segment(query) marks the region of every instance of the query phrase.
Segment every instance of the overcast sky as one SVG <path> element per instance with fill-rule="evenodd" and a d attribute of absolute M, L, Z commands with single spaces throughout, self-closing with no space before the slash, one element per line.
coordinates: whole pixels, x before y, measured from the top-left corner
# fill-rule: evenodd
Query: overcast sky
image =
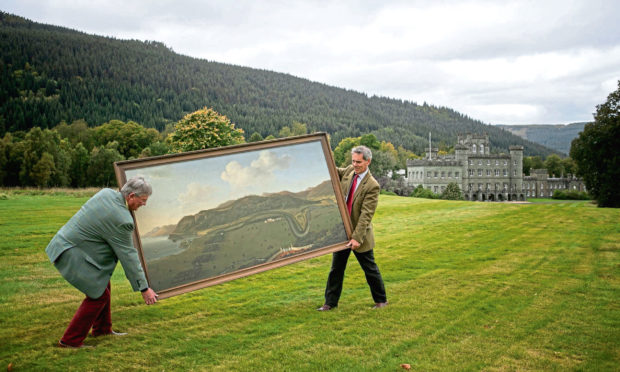
<path fill-rule="evenodd" d="M 365 93 L 448 107 L 489 124 L 552 124 L 591 121 L 596 105 L 605 102 L 607 95 L 616 89 L 620 74 L 620 0 L 505 1 L 389 1 L 306 1 L 116 0 L 96 1 L 74 0 L 2 0 L 0 9 L 39 22 L 63 26 L 93 34 L 118 38 L 161 41 L 178 53 L 208 60 L 287 73 L 303 78 Z"/>

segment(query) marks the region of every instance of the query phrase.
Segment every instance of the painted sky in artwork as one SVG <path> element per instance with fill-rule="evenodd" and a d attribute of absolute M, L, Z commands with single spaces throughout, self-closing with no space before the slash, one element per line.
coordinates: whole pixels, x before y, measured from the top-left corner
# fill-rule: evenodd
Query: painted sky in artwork
<path fill-rule="evenodd" d="M 143 176 L 153 186 L 153 193 L 145 206 L 135 212 L 139 230 L 142 236 L 157 227 L 177 223 L 184 216 L 216 207 L 222 203 L 249 195 L 256 195 L 283 191 L 298 192 L 317 185 L 330 177 L 320 140 L 304 143 L 182 162 L 125 171 L 127 179 L 138 175 Z"/>

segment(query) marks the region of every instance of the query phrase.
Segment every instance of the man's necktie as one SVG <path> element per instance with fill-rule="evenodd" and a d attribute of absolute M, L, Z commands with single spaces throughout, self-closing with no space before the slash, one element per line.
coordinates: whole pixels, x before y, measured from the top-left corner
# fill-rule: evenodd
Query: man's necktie
<path fill-rule="evenodd" d="M 353 180 L 349 192 L 347 199 L 347 208 L 350 216 L 351 213 L 353 196 L 356 187 L 358 176 L 357 174 L 354 174 Z"/>

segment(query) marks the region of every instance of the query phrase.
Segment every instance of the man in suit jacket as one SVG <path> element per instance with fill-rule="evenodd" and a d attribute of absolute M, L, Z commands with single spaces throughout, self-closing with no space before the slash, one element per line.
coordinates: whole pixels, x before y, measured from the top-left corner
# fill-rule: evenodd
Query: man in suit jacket
<path fill-rule="evenodd" d="M 134 291 L 140 290 L 147 306 L 157 302 L 157 294 L 149 287 L 136 250 L 133 245 L 132 236 L 134 221 L 131 213 L 145 204 L 152 191 L 151 186 L 141 177 L 134 177 L 123 186 L 120 192 L 109 189 L 103 189 L 86 202 L 81 208 L 57 233 L 46 248 L 46 252 L 50 260 L 68 282 L 86 295 L 58 345 L 62 347 L 78 348 L 83 346 L 83 342 L 91 329 L 93 336 L 108 335 L 123 335 L 112 330 L 110 307 L 110 278 L 119 259 Z"/>
<path fill-rule="evenodd" d="M 353 230 L 352 237 L 346 246 L 350 248 L 333 253 L 331 270 L 329 274 L 325 291 L 325 304 L 316 310 L 326 311 L 337 307 L 342 290 L 345 268 L 352 250 L 364 272 L 375 304 L 373 308 L 381 308 L 388 304 L 383 281 L 379 269 L 374 260 L 374 235 L 371 221 L 374 215 L 378 202 L 380 186 L 371 174 L 368 167 L 372 159 L 372 151 L 364 146 L 359 146 L 352 149 L 352 165 L 338 169 L 342 191 L 346 198 L 347 206 L 351 219 Z"/>

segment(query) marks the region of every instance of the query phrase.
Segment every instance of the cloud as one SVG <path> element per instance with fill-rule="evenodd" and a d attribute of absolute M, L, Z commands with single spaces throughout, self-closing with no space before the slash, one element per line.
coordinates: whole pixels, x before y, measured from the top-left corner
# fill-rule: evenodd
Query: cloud
<path fill-rule="evenodd" d="M 268 150 L 260 151 L 258 158 L 252 161 L 249 167 L 243 167 L 238 161 L 232 161 L 227 164 L 224 171 L 221 175 L 221 179 L 229 183 L 235 188 L 240 189 L 250 187 L 256 185 L 262 185 L 269 184 L 273 179 L 274 171 L 287 169 L 290 165 L 291 159 L 290 155 L 283 155 L 279 157 L 273 152 Z"/>
<path fill-rule="evenodd" d="M 214 187 L 210 185 L 200 184 L 195 182 L 188 184 L 185 192 L 178 195 L 178 199 L 183 213 L 197 213 L 196 208 L 207 209 L 213 202 L 213 198 L 212 196 L 216 191 Z"/>

